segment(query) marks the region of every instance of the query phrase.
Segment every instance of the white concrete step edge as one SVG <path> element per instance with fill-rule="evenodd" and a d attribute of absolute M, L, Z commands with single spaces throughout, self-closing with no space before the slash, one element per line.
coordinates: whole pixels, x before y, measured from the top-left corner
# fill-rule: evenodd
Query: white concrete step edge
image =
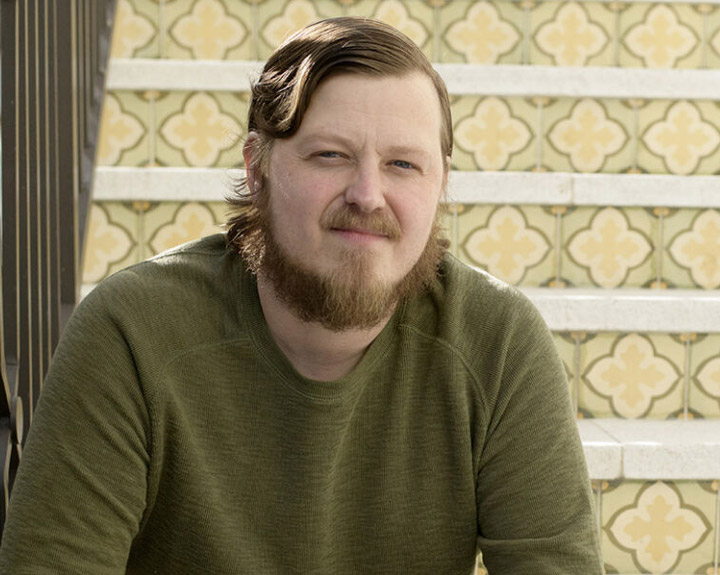
<path fill-rule="evenodd" d="M 686 480 L 720 480 L 720 420 L 640 420 L 594 419 L 577 421 L 591 479 Z"/>
<path fill-rule="evenodd" d="M 449 92 L 454 95 L 580 97 L 634 99 L 701 99 L 714 100 L 720 92 L 720 70 L 714 69 L 693 70 L 595 67 L 575 67 L 459 64 L 435 64 L 436 68 L 446 82 Z M 182 60 L 144 59 L 112 59 L 109 65 L 106 87 L 110 90 L 213 91 L 249 92 L 251 80 L 257 78 L 264 63 L 252 61 Z"/>
<path fill-rule="evenodd" d="M 720 208 L 720 176 L 687 176 L 632 174 L 603 174 L 508 172 L 452 171 L 447 195 L 450 202 L 463 203 L 585 206 L 590 205 L 611 206 L 691 207 Z M 223 201 L 233 181 L 244 176 L 244 170 L 217 168 L 158 167 L 154 168 L 113 167 L 98 167 L 95 172 L 94 185 L 94 198 L 99 201 Z"/>
<path fill-rule="evenodd" d="M 520 288 L 539 310 L 552 331 L 622 332 L 705 333 L 720 332 L 720 291 L 673 289 L 665 290 L 639 289 Z"/>

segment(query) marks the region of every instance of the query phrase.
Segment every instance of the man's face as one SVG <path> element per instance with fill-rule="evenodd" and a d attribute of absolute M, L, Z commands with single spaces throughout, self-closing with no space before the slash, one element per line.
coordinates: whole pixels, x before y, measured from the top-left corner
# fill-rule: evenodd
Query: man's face
<path fill-rule="evenodd" d="M 380 78 L 354 74 L 342 74 L 326 80 L 316 90 L 298 131 L 291 138 L 275 140 L 261 193 L 269 194 L 267 241 L 270 245 L 263 267 L 272 266 L 277 258 L 284 258 L 283 276 L 269 274 L 276 290 L 282 298 L 283 284 L 291 281 L 290 274 L 305 273 L 330 280 L 333 288 L 345 289 L 345 298 L 362 299 L 363 292 L 368 297 L 364 307 L 384 293 L 390 292 L 406 278 L 426 250 L 435 219 L 440 197 L 446 183 L 447 167 L 441 149 L 441 113 L 437 94 L 430 79 L 420 74 Z M 433 252 L 432 270 L 439 254 Z"/>

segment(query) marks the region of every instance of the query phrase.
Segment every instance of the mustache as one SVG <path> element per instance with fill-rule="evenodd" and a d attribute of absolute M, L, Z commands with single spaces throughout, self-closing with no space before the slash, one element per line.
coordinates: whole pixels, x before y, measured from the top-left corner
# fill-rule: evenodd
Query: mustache
<path fill-rule="evenodd" d="M 393 215 L 384 211 L 367 213 L 361 212 L 355 205 L 349 205 L 336 209 L 335 211 L 326 213 L 322 216 L 320 224 L 325 229 L 360 230 L 374 234 L 383 235 L 392 240 L 398 239 L 402 232 L 399 224 Z"/>

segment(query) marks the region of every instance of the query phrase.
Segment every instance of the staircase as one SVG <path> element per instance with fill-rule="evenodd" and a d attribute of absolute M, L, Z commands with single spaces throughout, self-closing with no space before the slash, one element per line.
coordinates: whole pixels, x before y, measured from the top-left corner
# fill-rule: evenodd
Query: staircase
<path fill-rule="evenodd" d="M 221 230 L 226 210 L 223 199 L 240 161 L 250 79 L 285 34 L 320 18 L 346 14 L 373 16 L 395 25 L 419 44 L 441 72 L 451 93 L 456 143 L 445 221 L 457 257 L 520 287 L 538 306 L 553 332 L 566 368 L 592 480 L 607 573 L 719 574 L 720 528 L 720 63 L 720 1 L 674 2 L 395 0 L 119 0 L 116 19 L 84 268 L 85 290 L 113 272 L 183 242 Z"/>

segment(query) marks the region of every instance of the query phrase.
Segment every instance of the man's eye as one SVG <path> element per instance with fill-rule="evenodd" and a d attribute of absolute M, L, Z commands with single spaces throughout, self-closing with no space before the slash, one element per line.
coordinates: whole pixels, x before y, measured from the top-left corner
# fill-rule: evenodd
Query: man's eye
<path fill-rule="evenodd" d="M 409 162 L 400 160 L 393 161 L 393 165 L 403 169 L 412 169 L 414 165 Z"/>
<path fill-rule="evenodd" d="M 336 158 L 341 156 L 338 152 L 330 151 L 323 151 L 316 154 L 320 157 L 329 158 Z"/>

